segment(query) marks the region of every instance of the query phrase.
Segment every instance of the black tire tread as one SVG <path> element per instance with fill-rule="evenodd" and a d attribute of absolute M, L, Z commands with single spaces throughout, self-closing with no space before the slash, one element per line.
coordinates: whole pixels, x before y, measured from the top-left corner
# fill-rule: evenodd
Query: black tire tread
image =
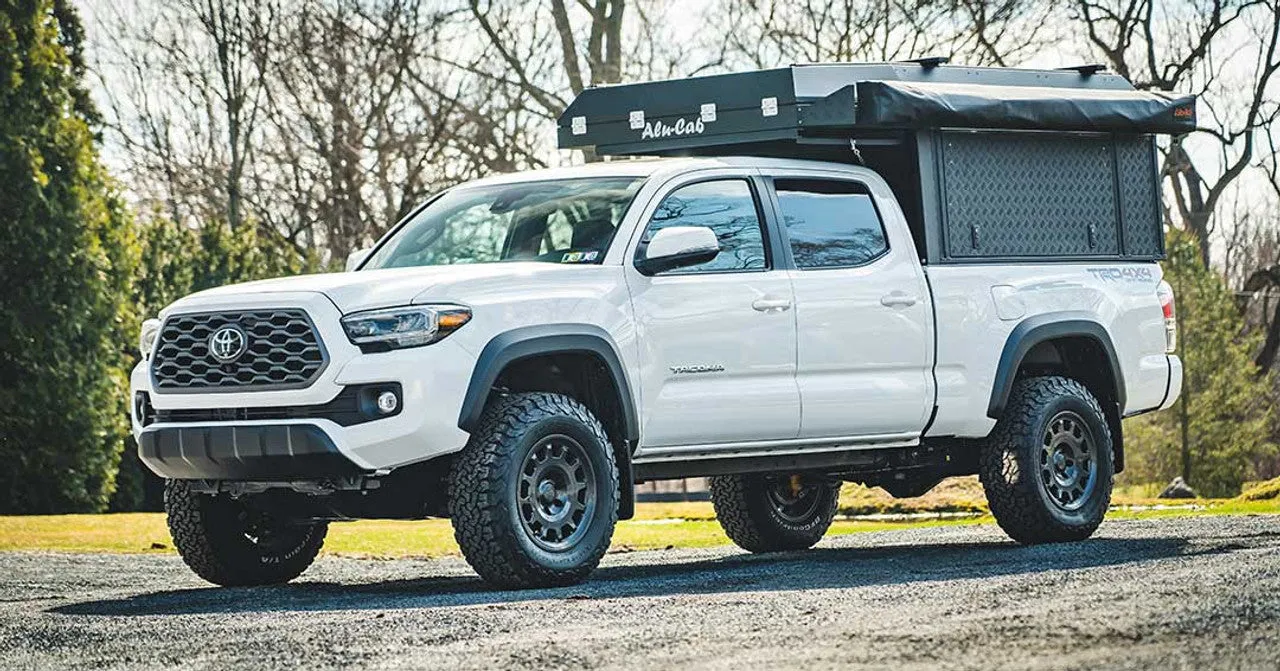
<path fill-rule="evenodd" d="M 187 480 L 166 480 L 164 498 L 168 528 L 175 547 L 188 567 L 200 577 L 214 584 L 225 586 L 253 586 L 285 583 L 297 577 L 312 564 L 324 543 L 328 527 L 327 523 L 316 523 L 310 526 L 309 533 L 298 550 L 293 554 L 276 563 L 263 563 L 258 556 L 249 556 L 242 548 L 219 546 L 213 526 L 223 522 L 211 518 L 206 509 L 205 495 L 193 492 Z"/>
<path fill-rule="evenodd" d="M 1060 397 L 1069 396 L 1084 402 L 1093 414 L 1101 434 L 1096 438 L 1108 464 L 1113 463 L 1111 434 L 1102 407 L 1084 385 L 1073 379 L 1059 376 L 1026 377 L 1015 383 L 1005 412 L 982 449 L 979 465 L 979 476 L 991 511 L 998 525 L 1013 539 L 1024 544 L 1079 541 L 1090 537 L 1103 520 L 1107 507 L 1104 502 L 1099 513 L 1083 525 L 1066 524 L 1049 511 L 1038 490 L 1038 475 L 1027 446 L 1029 442 L 1038 446 L 1040 410 Z M 1112 482 L 1109 469 L 1107 475 L 1097 486 L 1103 487 L 1106 503 L 1110 501 Z M 1032 477 L 1021 477 L 1023 473 L 1030 473 Z"/>
<path fill-rule="evenodd" d="M 825 509 L 818 511 L 819 519 L 814 527 L 801 531 L 784 527 L 780 520 L 775 519 L 766 512 L 767 498 L 763 478 L 755 475 L 712 476 L 709 486 L 716 517 L 728 537 L 741 548 L 753 553 L 788 551 L 808 549 L 821 539 L 834 519 L 838 504 L 838 495 L 830 495 Z"/>
<path fill-rule="evenodd" d="M 606 515 L 609 531 L 589 553 L 586 561 L 571 569 L 557 570 L 543 566 L 524 554 L 508 534 L 524 532 L 510 524 L 504 501 L 496 490 L 504 481 L 498 474 L 513 472 L 517 465 L 512 462 L 519 457 L 512 449 L 525 428 L 547 417 L 568 417 L 584 425 L 604 447 L 604 469 L 614 492 L 618 492 L 618 473 L 612 450 L 603 426 L 582 403 L 568 396 L 543 392 L 523 392 L 497 396 L 488 404 L 477 429 L 454 461 L 449 486 L 449 500 L 455 538 L 466 560 L 483 579 L 497 586 L 511 588 L 549 587 L 576 584 L 592 572 L 608 549 L 617 516 L 617 505 L 601 505 L 596 514 Z"/>

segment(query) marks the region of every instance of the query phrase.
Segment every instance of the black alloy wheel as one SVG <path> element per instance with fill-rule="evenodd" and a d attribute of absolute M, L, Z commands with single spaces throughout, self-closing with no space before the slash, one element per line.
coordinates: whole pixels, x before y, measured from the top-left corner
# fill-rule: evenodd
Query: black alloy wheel
<path fill-rule="evenodd" d="M 585 535 L 595 517 L 597 502 L 595 468 L 582 445 L 571 437 L 563 434 L 553 434 L 536 443 L 524 458 L 517 484 L 520 518 L 524 530 L 535 543 L 548 551 L 557 552 L 573 546 Z"/>

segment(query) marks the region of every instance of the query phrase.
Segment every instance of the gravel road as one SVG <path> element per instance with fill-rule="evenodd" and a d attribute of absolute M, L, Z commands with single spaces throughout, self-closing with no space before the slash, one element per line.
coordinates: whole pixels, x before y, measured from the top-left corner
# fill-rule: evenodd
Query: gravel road
<path fill-rule="evenodd" d="M 1023 548 L 1010 544 L 995 526 L 981 525 L 832 537 L 810 552 L 751 557 L 731 548 L 611 554 L 589 582 L 574 588 L 519 592 L 487 590 L 460 560 L 384 561 L 323 558 L 296 583 L 278 588 L 216 589 L 197 580 L 176 557 L 0 553 L 0 669 L 55 668 L 450 668 L 883 668 L 1280 669 L 1280 515 L 1110 522 L 1085 543 Z"/>

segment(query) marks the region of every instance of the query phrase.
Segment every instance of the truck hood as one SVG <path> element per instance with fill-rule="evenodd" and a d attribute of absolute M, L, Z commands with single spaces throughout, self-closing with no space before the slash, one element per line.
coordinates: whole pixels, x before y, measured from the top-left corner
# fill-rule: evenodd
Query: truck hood
<path fill-rule="evenodd" d="M 428 292 L 432 301 L 465 301 L 465 296 L 451 294 L 448 286 L 465 284 L 470 291 L 492 284 L 509 285 L 536 282 L 542 279 L 567 273 L 582 272 L 585 268 L 549 263 L 527 262 L 523 263 L 500 263 L 404 268 L 307 275 L 256 281 L 225 286 L 196 293 L 175 303 L 172 307 L 182 307 L 184 303 L 207 298 L 225 299 L 240 295 L 298 292 L 315 292 L 327 296 L 343 313 L 422 302 Z"/>

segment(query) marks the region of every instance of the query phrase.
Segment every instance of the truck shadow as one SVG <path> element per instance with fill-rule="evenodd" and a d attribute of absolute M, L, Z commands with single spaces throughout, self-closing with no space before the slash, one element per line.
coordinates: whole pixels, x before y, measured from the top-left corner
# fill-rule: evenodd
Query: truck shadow
<path fill-rule="evenodd" d="M 607 565 L 596 571 L 586 583 L 573 587 L 516 591 L 494 590 L 474 576 L 427 577 L 367 583 L 298 582 L 280 586 L 256 588 L 208 588 L 161 591 L 114 599 L 65 604 L 48 611 L 64 615 L 133 616 L 273 612 L 393 610 L 508 604 L 539 600 L 614 599 L 679 595 L 840 589 L 1011 576 L 1047 571 L 1105 567 L 1194 554 L 1182 538 L 1117 539 L 1099 538 L 1083 542 L 1024 548 L 1007 542 L 905 545 L 871 548 L 821 548 L 809 551 L 766 555 L 740 554 L 711 559 Z M 653 553 L 654 561 L 671 560 L 669 553 Z"/>

